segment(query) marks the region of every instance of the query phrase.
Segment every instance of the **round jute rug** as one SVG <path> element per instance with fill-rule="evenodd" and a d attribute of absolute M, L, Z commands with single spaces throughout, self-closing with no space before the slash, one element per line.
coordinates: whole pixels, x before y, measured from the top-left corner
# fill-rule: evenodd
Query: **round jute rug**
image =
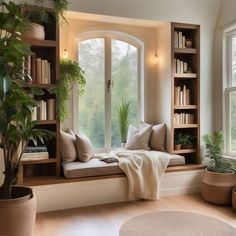
<path fill-rule="evenodd" d="M 182 212 L 167 211 L 163 212 L 155 212 L 142 215 L 132 218 L 123 224 L 120 229 L 120 236 L 236 236 L 236 229 L 224 222 L 214 218 L 194 213 L 188 212 Z"/>

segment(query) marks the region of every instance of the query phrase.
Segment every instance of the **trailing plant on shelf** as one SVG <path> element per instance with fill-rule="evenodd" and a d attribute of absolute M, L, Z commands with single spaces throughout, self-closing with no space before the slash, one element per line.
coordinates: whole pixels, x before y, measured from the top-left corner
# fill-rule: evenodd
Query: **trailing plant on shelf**
<path fill-rule="evenodd" d="M 84 93 L 84 89 L 86 84 L 86 80 L 84 74 L 85 72 L 80 68 L 79 64 L 75 61 L 70 60 L 66 59 L 61 59 L 60 62 L 60 78 L 57 85 L 56 92 L 58 96 L 57 109 L 58 115 L 61 121 L 63 121 L 68 115 L 68 109 L 67 102 L 70 98 L 73 87 L 76 83 L 78 86 L 78 93 L 81 97 Z"/>
<path fill-rule="evenodd" d="M 128 127 L 128 119 L 131 103 L 130 101 L 125 101 L 127 100 L 122 99 L 121 103 L 117 108 L 119 124 L 120 135 L 121 139 L 121 143 L 126 143 Z"/>
<path fill-rule="evenodd" d="M 36 128 L 37 121 L 32 121 L 31 117 L 33 109 L 38 104 L 34 99 L 34 94 L 41 94 L 41 90 L 30 88 L 26 89 L 24 68 L 22 66 L 25 57 L 31 54 L 30 45 L 23 42 L 20 38 L 21 32 L 23 32 L 27 24 L 21 14 L 20 7 L 13 2 L 1 1 L 0 4 L 2 10 L 0 14 L 0 98 L 0 147 L 3 151 L 4 167 L 4 181 L 0 189 L 0 199 L 9 199 L 13 197 L 12 192 L 12 188 L 17 178 L 18 169 L 22 154 L 29 141 L 32 140 L 35 144 L 39 139 L 42 143 L 49 138 L 52 134 L 51 132 Z"/>
<path fill-rule="evenodd" d="M 232 162 L 232 160 L 227 159 L 223 157 L 223 148 L 224 140 L 223 133 L 219 131 L 220 132 L 216 132 L 212 135 L 207 134 L 203 136 L 203 140 L 205 144 L 206 148 L 206 152 L 205 157 L 209 159 L 210 160 L 209 165 L 207 169 L 210 171 L 220 173 L 230 173 L 235 170 L 235 162 Z"/>

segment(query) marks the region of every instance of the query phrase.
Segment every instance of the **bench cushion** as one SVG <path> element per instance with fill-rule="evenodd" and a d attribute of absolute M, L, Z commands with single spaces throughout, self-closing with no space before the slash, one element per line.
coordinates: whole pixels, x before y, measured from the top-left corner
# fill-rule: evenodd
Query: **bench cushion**
<path fill-rule="evenodd" d="M 106 163 L 96 158 L 92 158 L 92 159 L 85 163 L 78 161 L 68 163 L 64 163 L 62 164 L 65 178 L 77 178 L 84 177 L 101 176 L 108 175 L 119 174 L 123 173 L 121 169 L 119 167 L 117 162 L 111 163 Z M 185 163 L 185 159 L 183 156 L 177 155 L 170 155 L 170 161 L 168 166 L 184 165 Z"/>

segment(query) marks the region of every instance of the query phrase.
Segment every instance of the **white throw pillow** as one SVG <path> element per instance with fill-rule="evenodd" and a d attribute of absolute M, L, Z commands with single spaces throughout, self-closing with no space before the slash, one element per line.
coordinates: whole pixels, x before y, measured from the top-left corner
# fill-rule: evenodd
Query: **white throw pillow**
<path fill-rule="evenodd" d="M 152 132 L 152 125 L 144 124 L 146 125 L 142 125 L 138 130 L 135 126 L 131 125 L 129 125 L 128 133 L 127 138 L 126 148 L 129 149 L 133 150 L 137 149 L 150 150 L 149 145 L 148 145 L 151 132 Z"/>

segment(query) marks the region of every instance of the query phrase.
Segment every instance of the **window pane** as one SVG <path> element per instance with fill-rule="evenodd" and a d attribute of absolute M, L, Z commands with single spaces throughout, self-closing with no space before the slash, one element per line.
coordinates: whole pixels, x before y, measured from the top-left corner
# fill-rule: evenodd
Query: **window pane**
<path fill-rule="evenodd" d="M 232 85 L 235 86 L 236 86 L 236 37 L 233 37 L 232 40 Z"/>
<path fill-rule="evenodd" d="M 236 152 L 236 91 L 232 91 L 234 92 L 230 92 L 230 151 L 232 152 Z"/>
<path fill-rule="evenodd" d="M 105 118 L 104 113 L 105 110 L 104 105 L 104 39 L 101 38 L 91 39 L 80 42 L 79 47 L 79 63 L 81 67 L 85 72 L 86 83 L 85 92 L 83 96 L 79 98 L 79 130 L 85 133 L 90 139 L 95 147 L 99 148 L 104 146 L 104 122 Z"/>
<path fill-rule="evenodd" d="M 117 40 L 112 40 L 112 82 L 113 80 L 112 94 L 112 147 L 120 147 L 121 140 L 120 137 L 117 107 L 121 102 L 123 98 L 125 101 L 129 101 L 132 103 L 130 109 L 129 118 L 129 122 L 137 126 L 138 116 L 138 107 L 137 103 L 138 95 L 138 85 L 137 60 L 138 52 L 137 48 L 127 43 Z"/>

